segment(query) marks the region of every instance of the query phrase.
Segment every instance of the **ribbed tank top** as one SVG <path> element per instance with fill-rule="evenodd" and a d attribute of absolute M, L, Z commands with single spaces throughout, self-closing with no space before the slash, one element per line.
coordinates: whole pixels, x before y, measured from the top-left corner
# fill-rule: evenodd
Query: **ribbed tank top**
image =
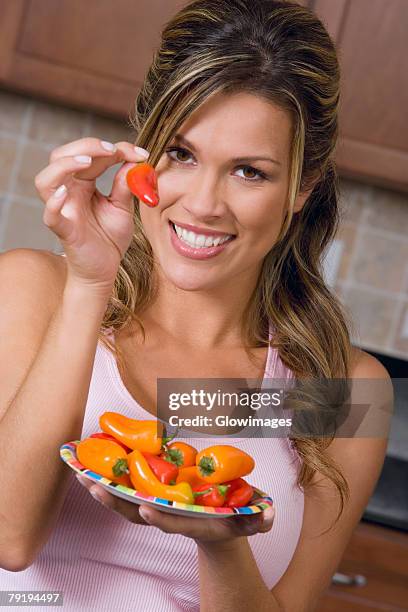
<path fill-rule="evenodd" d="M 95 501 L 85 488 L 78 483 L 72 471 L 68 491 L 55 527 L 49 539 L 31 566 L 22 572 L 0 571 L 0 590 L 62 590 L 64 595 L 64 612 L 100 611 L 131 612 L 140 607 L 145 612 L 199 612 L 200 605 L 197 548 L 194 540 L 178 534 L 167 534 L 157 528 L 134 524 Z M 301 460 L 287 437 L 274 438 L 214 436 L 206 438 L 183 438 L 199 450 L 214 443 L 230 443 L 243 449 L 255 459 L 255 467 L 247 480 L 272 496 L 275 507 L 274 524 L 269 532 L 256 534 L 248 538 L 256 562 L 266 585 L 271 590 L 286 570 L 297 546 L 303 521 L 304 491 L 295 484 Z M 117 411 L 131 418 L 148 419 L 153 418 L 129 393 L 121 378 L 115 357 L 102 343 L 98 342 L 86 407 L 81 439 L 99 430 L 99 416 L 106 411 Z M 292 372 L 283 365 L 276 350 L 269 347 L 263 385 L 267 378 L 284 379 L 293 378 Z M 49 609 L 41 606 L 24 606 L 30 610 Z"/>

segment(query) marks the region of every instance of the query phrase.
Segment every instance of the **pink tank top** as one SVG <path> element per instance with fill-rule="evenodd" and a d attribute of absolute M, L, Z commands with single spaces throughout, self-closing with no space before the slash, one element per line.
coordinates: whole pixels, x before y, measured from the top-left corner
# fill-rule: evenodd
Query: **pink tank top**
<path fill-rule="evenodd" d="M 69 488 L 57 523 L 50 538 L 32 565 L 22 572 L 0 571 L 0 590 L 61 590 L 64 594 L 64 612 L 83 612 L 87 610 L 129 612 L 139 606 L 146 612 L 174 612 L 178 611 L 199 612 L 200 606 L 198 565 L 196 544 L 192 539 L 176 534 L 167 534 L 157 528 L 134 524 L 98 503 L 77 481 L 72 472 Z M 295 484 L 301 460 L 287 438 L 241 438 L 184 438 L 199 450 L 217 442 L 230 443 L 243 449 L 255 459 L 255 467 L 248 480 L 273 498 L 276 512 L 273 527 L 269 532 L 248 537 L 259 570 L 267 586 L 271 590 L 287 569 L 298 543 L 302 525 L 304 505 L 304 491 Z M 81 438 L 100 430 L 98 420 L 102 412 L 114 410 L 133 418 L 148 419 L 152 416 L 136 402 L 122 382 L 114 356 L 98 341 Z M 293 378 L 292 372 L 284 367 L 275 349 L 269 348 L 264 379 L 269 378 Z M 30 610 L 44 609 L 37 607 L 29 606 Z"/>

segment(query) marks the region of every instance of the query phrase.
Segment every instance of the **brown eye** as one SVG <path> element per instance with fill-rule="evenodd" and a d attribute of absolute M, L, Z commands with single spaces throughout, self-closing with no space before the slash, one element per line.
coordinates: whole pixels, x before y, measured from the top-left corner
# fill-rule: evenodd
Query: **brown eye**
<path fill-rule="evenodd" d="M 187 160 L 185 159 L 179 159 L 178 156 L 179 154 L 186 155 L 188 159 L 190 155 L 185 149 L 178 147 L 172 147 L 168 149 L 165 152 L 170 153 L 174 152 L 176 154 L 176 158 L 170 156 L 171 159 L 175 161 L 180 161 L 178 162 L 182 163 Z"/>
<path fill-rule="evenodd" d="M 248 166 L 242 167 L 243 171 L 248 171 L 256 174 L 256 170 Z M 246 176 L 243 178 L 254 178 L 253 174 L 252 176 Z"/>

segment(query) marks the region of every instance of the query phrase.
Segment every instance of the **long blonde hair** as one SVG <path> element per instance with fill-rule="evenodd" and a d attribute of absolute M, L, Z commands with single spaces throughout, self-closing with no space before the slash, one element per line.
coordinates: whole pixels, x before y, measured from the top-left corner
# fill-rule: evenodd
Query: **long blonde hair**
<path fill-rule="evenodd" d="M 136 143 L 151 152 L 149 163 L 157 164 L 170 140 L 187 118 L 212 96 L 218 93 L 247 92 L 274 103 L 289 113 L 293 124 L 291 150 L 290 183 L 286 216 L 276 243 L 265 258 L 256 288 L 246 308 L 242 329 L 243 346 L 264 346 L 269 343 L 268 332 L 271 322 L 275 333 L 270 344 L 277 349 L 284 364 L 298 377 L 348 378 L 350 372 L 352 324 L 341 304 L 324 282 L 322 264 L 327 248 L 336 233 L 340 219 L 338 179 L 332 157 L 338 135 L 339 67 L 335 49 L 328 33 L 318 18 L 308 9 L 291 2 L 270 0 L 194 0 L 178 12 L 164 27 L 160 46 L 156 51 L 137 98 L 132 123 L 137 134 Z M 122 260 L 104 319 L 100 339 L 122 362 L 121 351 L 103 335 L 107 328 L 118 330 L 135 320 L 144 329 L 138 314 L 149 304 L 156 290 L 153 284 L 153 253 L 140 219 L 139 203 L 135 200 L 135 229 L 132 241 Z M 290 440 L 302 460 L 297 485 L 306 488 L 317 471 L 332 481 L 338 491 L 340 503 L 339 518 L 349 495 L 348 485 L 339 468 L 324 451 L 332 440 L 327 438 L 295 437 Z M 315 185 L 301 211 L 292 212 L 297 193 L 306 191 Z"/>

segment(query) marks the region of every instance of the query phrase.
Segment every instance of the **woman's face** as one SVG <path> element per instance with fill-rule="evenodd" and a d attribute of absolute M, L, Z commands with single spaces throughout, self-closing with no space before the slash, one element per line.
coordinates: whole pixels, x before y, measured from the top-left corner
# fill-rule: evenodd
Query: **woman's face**
<path fill-rule="evenodd" d="M 263 259 L 275 243 L 285 216 L 287 203 L 291 124 L 289 117 L 285 111 L 250 94 L 238 93 L 233 95 L 218 94 L 192 115 L 179 130 L 180 138 L 171 141 L 156 167 L 160 200 L 159 205 L 152 209 L 140 203 L 142 222 L 161 272 L 177 287 L 187 290 L 208 290 L 226 286 L 231 282 L 256 282 Z M 220 247 L 209 246 L 211 233 L 219 232 L 235 237 Z M 178 238 L 171 223 L 178 225 L 188 224 L 198 228 L 191 234 Z M 195 242 L 201 230 L 209 230 L 210 236 L 206 235 Z M 193 246 L 182 241 L 185 236 Z M 297 210 L 304 204 L 299 200 Z M 198 248 L 204 242 L 205 248 Z"/>

